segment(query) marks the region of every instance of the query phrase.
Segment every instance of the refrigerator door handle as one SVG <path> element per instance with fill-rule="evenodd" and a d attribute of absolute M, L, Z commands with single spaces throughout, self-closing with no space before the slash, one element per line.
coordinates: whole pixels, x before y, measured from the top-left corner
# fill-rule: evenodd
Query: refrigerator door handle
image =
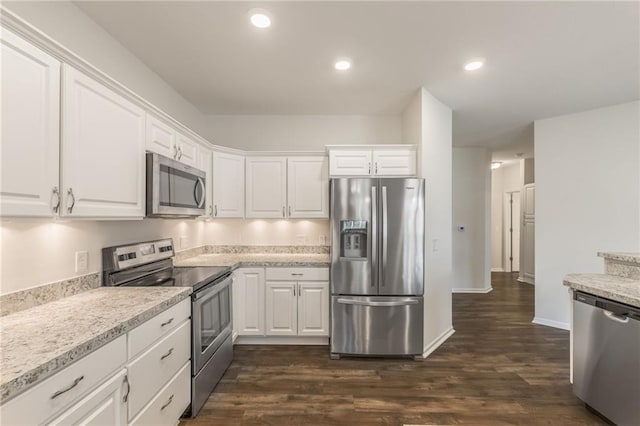
<path fill-rule="evenodd" d="M 398 306 L 415 305 L 419 303 L 419 301 L 413 299 L 407 300 L 393 301 L 383 302 L 355 300 L 351 299 L 342 298 L 338 298 L 337 303 L 349 305 L 369 306 L 378 307 L 389 307 Z"/>
<path fill-rule="evenodd" d="M 382 185 L 382 208 L 381 219 L 382 223 L 381 240 L 381 249 L 382 253 L 381 255 L 380 270 L 379 274 L 381 283 L 380 285 L 384 288 L 385 282 L 383 273 L 386 269 L 387 265 L 387 213 L 387 187 Z"/>
<path fill-rule="evenodd" d="M 377 247 L 378 243 L 377 226 L 378 228 L 377 217 L 377 187 L 372 185 L 371 190 L 371 237 L 370 243 L 371 247 L 371 286 L 374 287 L 377 285 L 378 269 L 379 268 L 378 261 L 378 252 Z"/>

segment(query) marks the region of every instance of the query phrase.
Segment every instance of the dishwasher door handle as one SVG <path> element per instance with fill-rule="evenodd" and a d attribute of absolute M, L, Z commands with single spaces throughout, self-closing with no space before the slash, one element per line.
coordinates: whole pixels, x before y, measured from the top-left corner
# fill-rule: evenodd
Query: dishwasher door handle
<path fill-rule="evenodd" d="M 603 312 L 604 316 L 613 321 L 620 323 L 625 324 L 629 322 L 629 318 L 620 316 L 612 312 L 607 310 L 603 310 Z"/>

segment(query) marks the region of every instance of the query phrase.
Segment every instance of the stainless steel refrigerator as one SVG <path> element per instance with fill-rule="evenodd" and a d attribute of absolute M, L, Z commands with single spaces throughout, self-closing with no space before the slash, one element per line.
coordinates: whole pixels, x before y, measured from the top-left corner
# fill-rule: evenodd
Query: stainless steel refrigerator
<path fill-rule="evenodd" d="M 331 199 L 330 208 L 331 232 L 331 358 L 338 358 L 342 355 L 401 356 L 410 355 L 421 355 L 423 351 L 424 235 L 424 180 L 413 178 L 339 178 L 331 180 Z"/>

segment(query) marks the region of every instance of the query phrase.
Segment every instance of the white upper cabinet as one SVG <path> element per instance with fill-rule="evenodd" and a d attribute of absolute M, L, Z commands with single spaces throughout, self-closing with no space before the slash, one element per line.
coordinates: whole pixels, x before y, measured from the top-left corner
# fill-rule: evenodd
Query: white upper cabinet
<path fill-rule="evenodd" d="M 272 157 L 246 157 L 246 218 L 286 218 L 286 167 L 287 161 L 286 157 Z"/>
<path fill-rule="evenodd" d="M 176 137 L 176 133 L 172 127 L 150 114 L 146 114 L 146 150 L 171 158 L 175 158 L 177 154 Z"/>
<path fill-rule="evenodd" d="M 177 133 L 176 141 L 177 151 L 177 160 L 183 163 L 193 167 L 198 167 L 198 144 L 189 138 L 180 133 Z"/>
<path fill-rule="evenodd" d="M 62 215 L 76 217 L 142 218 L 145 213 L 144 195 L 145 177 L 144 171 L 145 131 L 145 112 L 141 108 L 89 77 L 65 64 L 63 68 L 62 157 L 61 185 L 62 189 Z"/>
<path fill-rule="evenodd" d="M 330 174 L 333 176 L 369 176 L 372 172 L 372 150 L 362 149 L 360 150 L 331 150 L 329 154 L 330 162 Z"/>
<path fill-rule="evenodd" d="M 206 177 L 205 184 L 206 188 L 205 195 L 205 213 L 202 217 L 208 218 L 213 216 L 213 184 L 212 161 L 212 151 L 204 147 L 200 146 L 198 148 L 198 164 L 196 167 L 206 173 Z"/>
<path fill-rule="evenodd" d="M 293 218 L 328 218 L 329 206 L 329 183 L 327 157 L 323 156 L 316 156 L 314 157 L 289 157 L 287 166 L 288 180 L 287 194 L 288 208 L 288 217 Z"/>
<path fill-rule="evenodd" d="M 0 215 L 5 216 L 50 217 L 55 215 L 59 199 L 58 187 L 59 165 L 59 128 L 60 62 L 7 30 L 2 28 L 0 34 L 1 48 L 0 55 L 2 59 L 0 76 L 1 104 L 1 128 Z"/>
<path fill-rule="evenodd" d="M 415 146 L 399 145 L 397 147 L 387 146 L 376 147 L 374 146 L 352 147 L 346 149 L 337 147 L 329 148 L 330 167 L 330 176 L 416 176 L 416 151 Z"/>
<path fill-rule="evenodd" d="M 243 218 L 245 211 L 245 156 L 213 151 L 213 216 L 221 218 Z"/>

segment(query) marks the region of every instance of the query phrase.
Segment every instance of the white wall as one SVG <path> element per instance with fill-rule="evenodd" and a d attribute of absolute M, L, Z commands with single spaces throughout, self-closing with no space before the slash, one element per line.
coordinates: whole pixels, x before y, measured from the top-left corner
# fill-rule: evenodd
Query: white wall
<path fill-rule="evenodd" d="M 419 145 L 418 167 L 420 176 L 425 178 L 426 196 L 425 240 L 424 345 L 424 354 L 428 355 L 433 351 L 453 333 L 452 322 L 452 297 L 451 292 L 452 284 L 452 110 L 435 98 L 422 87 L 404 112 L 402 118 L 404 139 L 406 143 Z"/>
<path fill-rule="evenodd" d="M 535 321 L 543 324 L 567 328 L 569 323 L 569 296 L 561 281 L 567 273 L 603 273 L 603 259 L 596 257 L 596 251 L 640 251 L 640 101 L 585 112 L 542 120 L 535 122 L 536 227 L 535 268 Z"/>
<path fill-rule="evenodd" d="M 521 169 L 521 161 L 515 161 L 490 172 L 492 181 L 491 186 L 491 269 L 498 272 L 505 270 L 504 259 L 505 248 L 504 245 L 504 212 L 505 194 L 508 192 L 521 191 L 522 184 Z"/>
<path fill-rule="evenodd" d="M 485 293 L 491 290 L 491 279 L 490 275 L 491 263 L 491 156 L 487 148 L 453 148 L 453 157 L 453 279 L 452 288 L 454 292 L 478 292 Z M 459 231 L 459 226 L 464 226 L 464 231 Z"/>
<path fill-rule="evenodd" d="M 25 1 L 3 1 L 2 5 L 93 65 L 199 134 L 205 137 L 205 116 L 161 78 L 114 38 L 72 3 L 68 1 L 33 2 Z"/>
<path fill-rule="evenodd" d="M 305 151 L 325 151 L 325 145 L 338 144 L 389 144 L 402 143 L 402 125 L 400 116 L 315 115 L 215 115 L 207 117 L 207 137 L 216 144 L 246 150 L 263 151 L 282 150 Z"/>
<path fill-rule="evenodd" d="M 3 221 L 0 227 L 0 251 L 1 255 L 0 294 L 6 293 L 101 270 L 101 249 L 108 246 L 168 237 L 173 238 L 177 250 L 200 246 L 204 244 L 289 245 L 319 245 L 320 235 L 328 236 L 329 228 L 328 220 L 182 220 L 148 219 L 137 221 L 63 221 L 14 219 L 10 221 Z M 75 273 L 75 251 L 87 251 L 89 255 L 88 271 Z M 182 236 L 187 236 L 186 246 L 181 246 Z"/>

